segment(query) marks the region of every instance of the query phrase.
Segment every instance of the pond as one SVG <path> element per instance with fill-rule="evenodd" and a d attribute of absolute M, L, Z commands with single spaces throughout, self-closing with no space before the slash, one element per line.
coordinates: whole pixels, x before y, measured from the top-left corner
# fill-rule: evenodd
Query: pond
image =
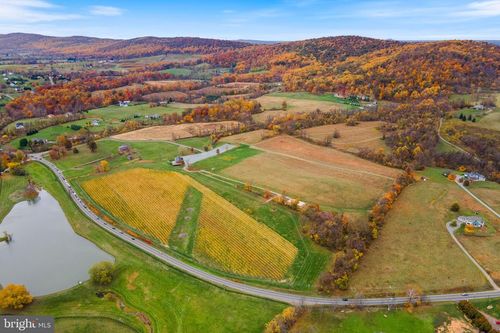
<path fill-rule="evenodd" d="M 9 283 L 24 284 L 33 295 L 37 296 L 44 295 L 69 288 L 89 278 L 88 271 L 93 264 L 102 261 L 114 261 L 113 257 L 99 248 L 94 244 L 74 232 L 58 202 L 48 192 L 41 190 L 38 199 L 34 202 L 25 201 L 15 205 L 0 225 L 0 236 L 5 231 L 12 236 L 12 240 L 9 244 L 0 241 L 0 283 L 4 286 Z"/>

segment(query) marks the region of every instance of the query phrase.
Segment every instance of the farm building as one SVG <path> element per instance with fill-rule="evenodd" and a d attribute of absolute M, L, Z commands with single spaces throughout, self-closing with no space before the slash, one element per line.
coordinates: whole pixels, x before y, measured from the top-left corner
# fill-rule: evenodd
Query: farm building
<path fill-rule="evenodd" d="M 486 224 L 481 216 L 460 216 L 457 218 L 457 222 L 460 224 L 464 223 L 467 225 L 472 226 L 475 228 L 481 228 Z"/>
<path fill-rule="evenodd" d="M 21 122 L 19 122 L 15 124 L 15 128 L 18 130 L 20 129 L 24 129 L 24 124 Z"/>
<path fill-rule="evenodd" d="M 473 109 L 478 110 L 483 110 L 485 109 L 484 105 L 480 104 L 477 104 L 473 106 Z"/>
<path fill-rule="evenodd" d="M 475 172 L 469 172 L 471 173 L 466 173 L 464 174 L 464 178 L 469 180 L 476 181 L 485 181 L 486 179 L 487 178 L 483 175 L 479 173 Z"/>
<path fill-rule="evenodd" d="M 119 101 L 119 106 L 124 107 L 128 107 L 130 103 L 130 101 Z"/>

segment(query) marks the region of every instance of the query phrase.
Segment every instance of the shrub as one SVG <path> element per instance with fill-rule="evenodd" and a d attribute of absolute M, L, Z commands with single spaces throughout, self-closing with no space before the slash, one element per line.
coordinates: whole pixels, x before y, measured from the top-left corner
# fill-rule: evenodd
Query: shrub
<path fill-rule="evenodd" d="M 481 312 L 479 312 L 469 301 L 463 300 L 458 303 L 458 308 L 471 320 L 472 324 L 476 327 L 482 332 L 494 332 L 491 325 Z"/>
<path fill-rule="evenodd" d="M 78 148 L 76 147 L 73 148 L 73 153 L 76 154 L 80 153 L 79 152 Z"/>
<path fill-rule="evenodd" d="M 460 207 L 458 203 L 453 203 L 450 208 L 450 210 L 454 212 L 458 212 L 460 209 Z"/>
<path fill-rule="evenodd" d="M 24 285 L 9 284 L 0 291 L 0 307 L 4 309 L 9 309 L 16 310 L 21 309 L 32 302 L 33 298 Z"/>
<path fill-rule="evenodd" d="M 71 126 L 70 124 L 70 128 L 75 131 L 77 131 L 81 129 L 83 127 L 81 126 L 76 124 L 72 124 Z"/>
<path fill-rule="evenodd" d="M 89 273 L 93 282 L 100 285 L 106 285 L 112 282 L 115 273 L 115 269 L 113 263 L 105 261 L 95 264 L 89 271 Z"/>
<path fill-rule="evenodd" d="M 27 146 L 28 144 L 28 140 L 26 138 L 22 138 L 19 143 L 20 148 L 23 148 Z"/>
<path fill-rule="evenodd" d="M 468 180 L 464 180 L 463 185 L 465 186 L 469 186 L 470 185 L 470 181 Z"/>
<path fill-rule="evenodd" d="M 453 227 L 457 227 L 457 223 L 454 219 L 454 221 L 452 221 L 450 225 Z"/>

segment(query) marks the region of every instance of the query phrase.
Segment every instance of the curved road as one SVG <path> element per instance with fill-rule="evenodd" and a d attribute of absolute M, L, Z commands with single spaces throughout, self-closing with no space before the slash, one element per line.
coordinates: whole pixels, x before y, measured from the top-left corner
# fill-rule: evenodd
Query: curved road
<path fill-rule="evenodd" d="M 159 250 L 154 247 L 134 238 L 104 221 L 90 210 L 75 192 L 60 170 L 54 164 L 43 158 L 42 154 L 31 154 L 30 158 L 47 166 L 56 176 L 80 210 L 89 218 L 100 227 L 119 238 L 183 272 L 187 273 L 199 279 L 223 288 L 235 291 L 240 293 L 263 298 L 296 305 L 320 305 L 343 306 L 349 305 L 366 306 L 385 306 L 397 304 L 403 304 L 411 300 L 407 297 L 369 298 L 347 299 L 309 296 L 301 295 L 289 292 L 272 290 L 245 284 L 215 275 L 198 268 L 194 267 Z M 485 291 L 463 294 L 450 294 L 422 296 L 423 302 L 433 302 L 456 301 L 467 299 L 474 299 L 495 298 L 500 297 L 500 291 Z"/>

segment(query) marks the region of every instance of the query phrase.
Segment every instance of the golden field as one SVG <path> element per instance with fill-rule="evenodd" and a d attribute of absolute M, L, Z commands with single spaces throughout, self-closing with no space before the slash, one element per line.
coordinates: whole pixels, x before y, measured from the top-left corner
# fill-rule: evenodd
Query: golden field
<path fill-rule="evenodd" d="M 139 168 L 100 177 L 87 181 L 82 184 L 84 190 L 104 209 L 125 223 L 149 236 L 156 238 L 166 245 L 175 224 L 188 187 L 192 186 L 203 194 L 199 217 L 193 253 L 194 258 L 209 266 L 235 274 L 268 279 L 280 280 L 285 278 L 287 272 L 293 263 L 298 251 L 296 247 L 270 228 L 254 219 L 209 189 L 188 176 L 175 172 L 158 171 Z"/>

